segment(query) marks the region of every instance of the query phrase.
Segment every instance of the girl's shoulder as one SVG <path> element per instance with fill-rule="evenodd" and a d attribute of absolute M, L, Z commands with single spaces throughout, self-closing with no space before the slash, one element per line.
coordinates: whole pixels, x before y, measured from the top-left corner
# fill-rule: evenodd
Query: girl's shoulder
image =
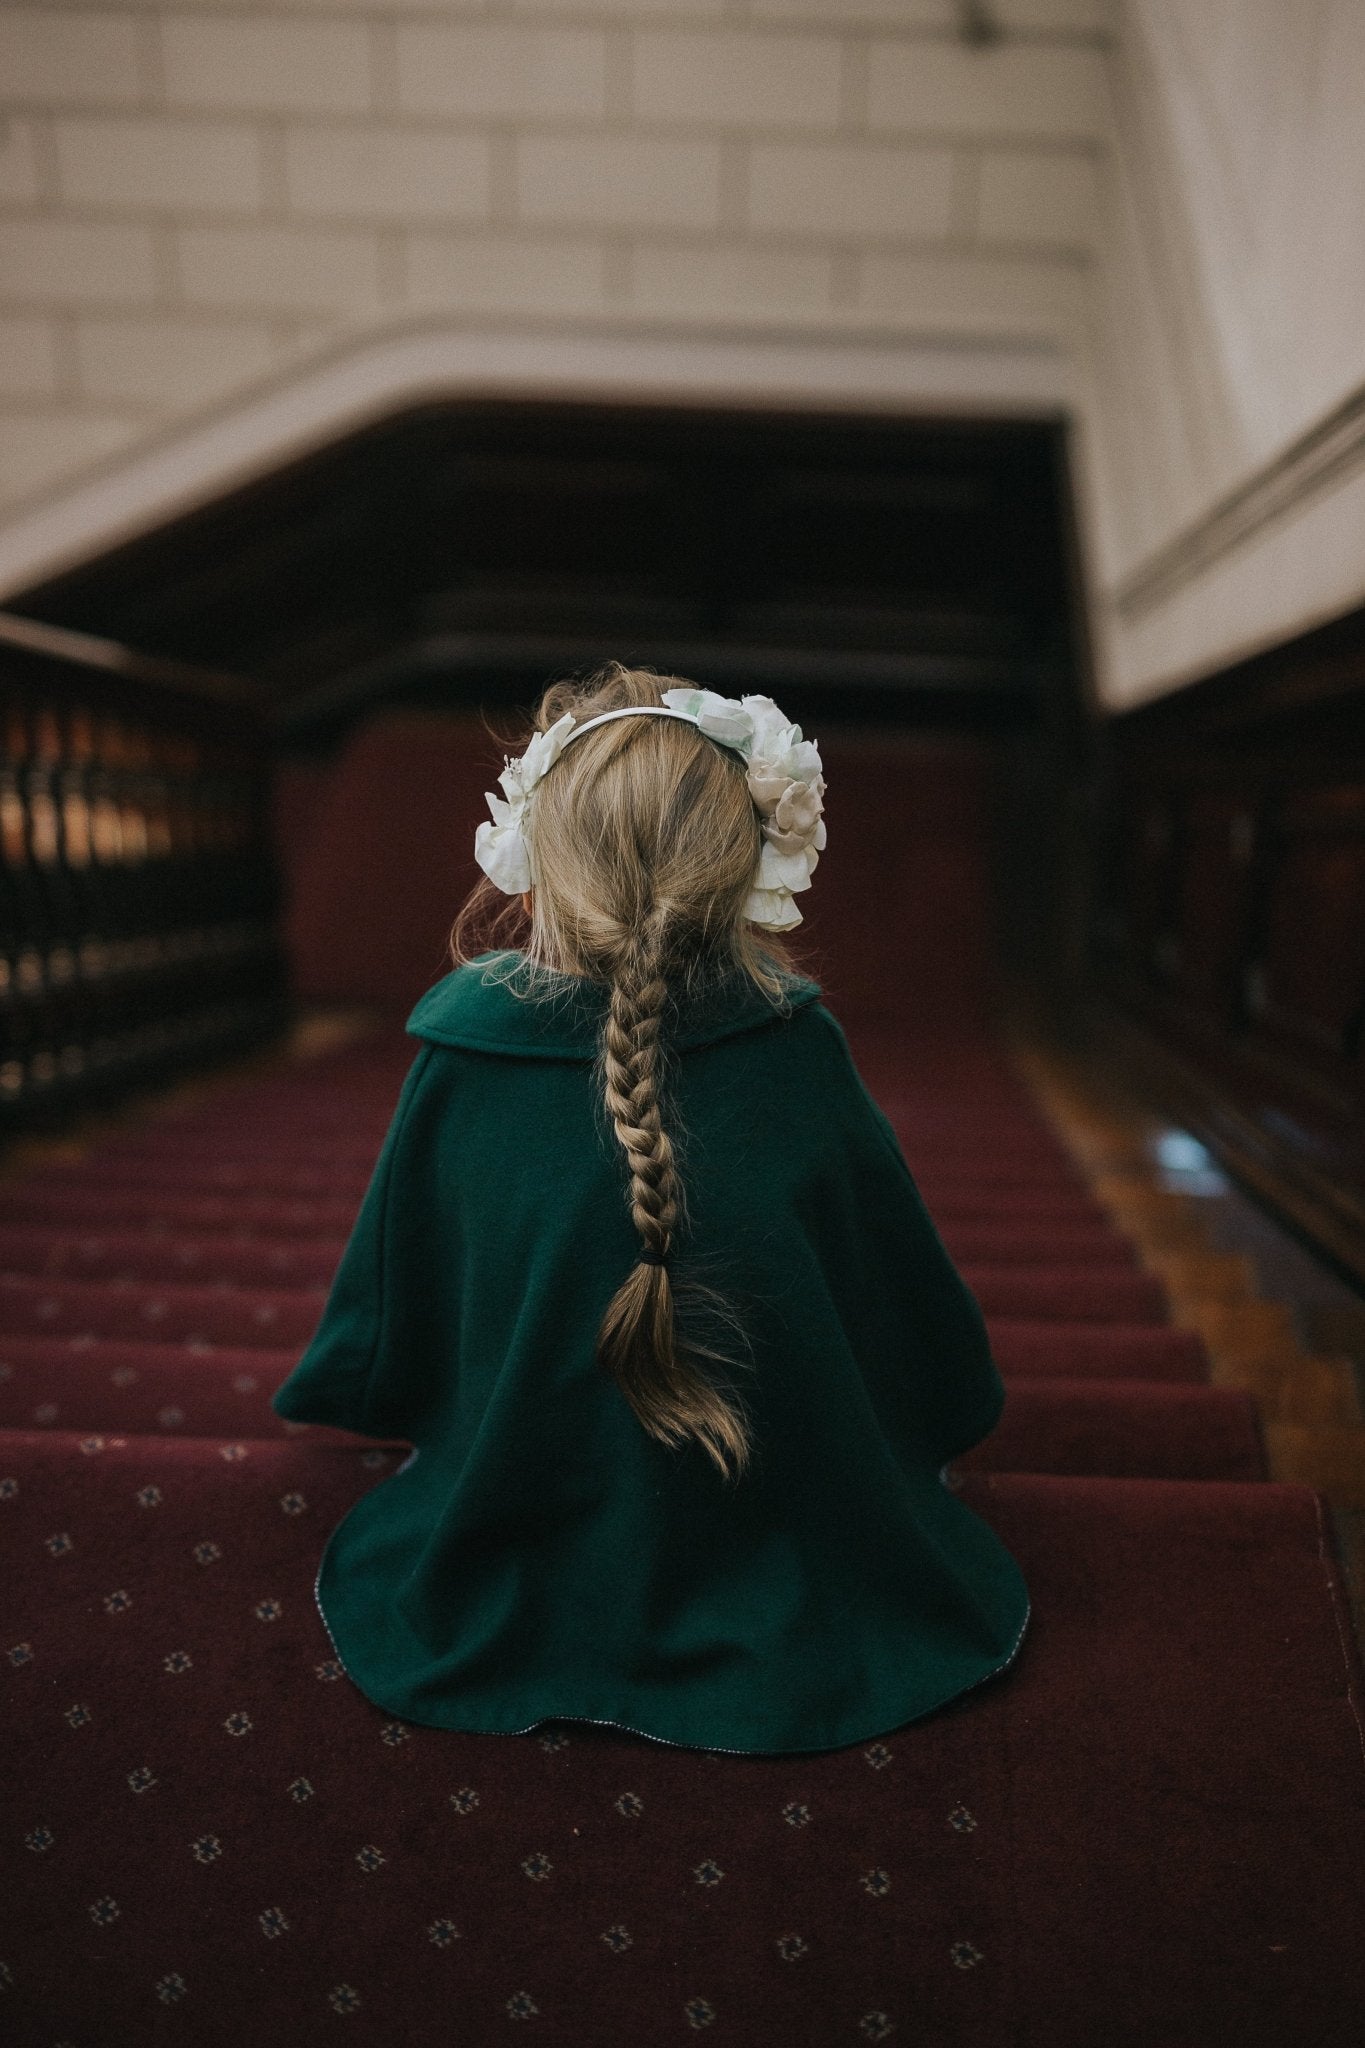
<path fill-rule="evenodd" d="M 408 1019 L 407 1032 L 428 1044 L 533 1059 L 593 1060 L 596 1056 L 608 994 L 602 985 L 570 976 L 528 975 L 523 957 L 515 952 L 486 953 L 454 970 L 425 994 Z M 775 1003 L 745 978 L 720 984 L 678 1007 L 667 1032 L 671 1045 L 684 1051 L 805 1014 L 820 1015 L 837 1034 L 838 1027 L 819 1001 L 823 991 L 818 983 L 801 975 L 784 976 L 780 1002 Z"/>
<path fill-rule="evenodd" d="M 587 1021 L 582 985 L 565 979 L 557 988 L 532 988 L 525 973 L 522 956 L 512 951 L 485 953 L 455 969 L 431 987 L 413 1009 L 406 1026 L 408 1034 L 433 1045 L 535 1057 L 557 1057 L 561 1045 L 582 1035 Z"/>

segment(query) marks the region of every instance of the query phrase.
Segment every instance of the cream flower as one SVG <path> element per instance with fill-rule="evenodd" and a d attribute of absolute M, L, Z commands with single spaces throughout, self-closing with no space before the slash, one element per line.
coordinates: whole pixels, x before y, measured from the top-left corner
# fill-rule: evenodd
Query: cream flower
<path fill-rule="evenodd" d="M 750 766 L 747 779 L 750 792 L 761 813 L 766 817 L 772 815 L 791 784 L 790 779 L 766 762 Z"/>
<path fill-rule="evenodd" d="M 767 890 L 787 889 L 793 893 L 799 893 L 810 887 L 810 875 L 818 855 L 811 855 L 803 848 L 784 850 L 765 838 L 761 848 L 757 887 Z"/>
<path fill-rule="evenodd" d="M 818 749 L 769 697 L 753 695 L 738 701 L 701 688 L 674 688 L 662 693 L 665 707 L 693 721 L 709 737 L 737 753 L 746 762 L 748 787 L 762 822 L 759 864 L 743 915 L 753 923 L 772 932 L 786 931 L 803 922 L 793 898 L 808 888 L 826 838 L 822 813 L 825 784 Z M 526 834 L 527 807 L 534 790 L 574 735 L 576 718 L 567 712 L 545 732 L 535 734 L 521 758 L 507 760 L 499 779 L 504 796 L 486 795 L 492 820 L 477 827 L 475 858 L 496 885 L 510 895 L 532 888 L 530 852 Z"/>
<path fill-rule="evenodd" d="M 744 908 L 744 916 L 751 922 L 766 930 L 776 933 L 792 929 L 804 920 L 788 890 L 769 891 L 756 888 L 751 891 Z"/>

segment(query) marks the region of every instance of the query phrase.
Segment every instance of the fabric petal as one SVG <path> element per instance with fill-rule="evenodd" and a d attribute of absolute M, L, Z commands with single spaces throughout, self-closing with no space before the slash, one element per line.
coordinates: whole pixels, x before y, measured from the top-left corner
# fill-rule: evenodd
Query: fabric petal
<path fill-rule="evenodd" d="M 792 777 L 805 783 L 813 783 L 822 774 L 822 762 L 815 743 L 803 740 L 800 727 L 792 727 L 791 739 L 783 755 L 784 764 Z"/>
<path fill-rule="evenodd" d="M 520 761 L 520 781 L 523 791 L 528 795 L 560 755 L 576 722 L 572 712 L 565 712 L 547 731 L 535 733 Z"/>
<path fill-rule="evenodd" d="M 790 929 L 804 921 L 788 891 L 754 888 L 747 899 L 743 914 L 750 921 L 773 932 Z"/>
<path fill-rule="evenodd" d="M 803 832 L 785 832 L 775 822 L 770 821 L 763 826 L 764 841 L 782 855 L 800 855 L 810 841 L 810 834 Z"/>
<path fill-rule="evenodd" d="M 770 696 L 748 695 L 741 700 L 742 706 L 751 716 L 753 727 L 752 757 L 771 760 L 776 758 L 780 735 L 789 728 L 789 721 Z"/>
<path fill-rule="evenodd" d="M 766 839 L 762 847 L 757 883 L 758 888 L 767 891 L 786 890 L 795 893 L 806 889 L 811 885 L 805 852 L 785 852 Z"/>
<path fill-rule="evenodd" d="M 775 811 L 789 785 L 790 778 L 765 757 L 751 761 L 747 780 L 749 789 L 755 803 L 765 816 Z"/>
<path fill-rule="evenodd" d="M 522 893 L 532 886 L 529 852 L 519 822 L 494 824 L 484 821 L 476 831 L 475 856 L 478 863 L 495 885 L 511 896 Z"/>
<path fill-rule="evenodd" d="M 701 729 L 717 741 L 747 754 L 753 735 L 753 720 L 737 701 L 704 690 L 701 694 L 702 700 L 696 715 Z"/>

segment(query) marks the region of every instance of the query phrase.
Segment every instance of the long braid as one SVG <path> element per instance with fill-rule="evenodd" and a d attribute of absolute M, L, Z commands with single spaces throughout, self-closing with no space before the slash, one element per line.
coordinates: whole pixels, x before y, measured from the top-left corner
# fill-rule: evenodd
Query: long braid
<path fill-rule="evenodd" d="M 613 981 L 604 1035 L 605 1100 L 630 1168 L 631 1215 L 646 1249 L 662 1257 L 668 1253 L 678 1214 L 678 1189 L 673 1147 L 662 1125 L 659 1101 L 661 1028 L 668 990 L 654 933 L 646 930 Z"/>
<path fill-rule="evenodd" d="M 642 1257 L 608 1306 L 598 1337 L 598 1354 L 646 1431 L 668 1444 L 695 1438 L 725 1476 L 738 1476 L 748 1461 L 750 1436 L 737 1407 L 713 1386 L 679 1344 L 676 1329 L 676 1294 L 669 1262 L 681 1205 L 675 1153 L 660 1116 L 661 1031 L 668 994 L 658 927 L 652 920 L 639 931 L 613 974 L 602 1045 L 605 1102 L 629 1166 L 631 1215 L 642 1242 Z"/>
<path fill-rule="evenodd" d="M 597 1073 L 628 1174 L 628 1202 L 640 1252 L 604 1313 L 596 1353 L 646 1433 L 669 1446 L 696 1443 L 727 1479 L 742 1475 L 750 1458 L 750 1425 L 732 1375 L 752 1362 L 742 1318 L 725 1296 L 688 1269 L 687 1208 L 669 1122 L 663 1035 L 673 1002 L 732 972 L 781 1010 L 788 958 L 780 938 L 759 940 L 747 911 L 762 843 L 761 826 L 740 757 L 681 722 L 652 717 L 607 724 L 565 749 L 535 790 L 529 836 L 534 889 L 504 914 L 531 916 L 525 940 L 489 918 L 490 905 L 509 901 L 487 875 L 465 907 L 455 931 L 456 958 L 470 961 L 486 947 L 516 936 L 520 992 L 556 995 L 561 975 L 579 976 L 608 991 Z M 579 723 L 606 711 L 660 706 L 666 685 L 695 686 L 613 664 L 591 678 L 551 686 L 536 709 L 536 730 L 546 734 L 568 710 Z"/>

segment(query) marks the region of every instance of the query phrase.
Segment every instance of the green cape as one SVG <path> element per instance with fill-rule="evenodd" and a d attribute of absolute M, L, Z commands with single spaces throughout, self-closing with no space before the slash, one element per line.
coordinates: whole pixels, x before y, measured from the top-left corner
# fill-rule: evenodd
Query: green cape
<path fill-rule="evenodd" d="M 421 1042 L 315 1338 L 273 1401 L 279 1415 L 412 1442 L 417 1455 L 358 1503 L 331 1536 L 318 1578 L 318 1601 L 346 1672 L 375 1704 L 421 1724 L 520 1733 L 547 1719 L 582 1719 L 705 1750 L 775 1753 L 849 1745 L 929 1712 L 1006 1667 L 1018 1648 L 1030 1610 L 1020 1569 L 991 1529 L 945 1486 L 945 1464 L 991 1431 L 1004 1401 L 980 1309 L 944 1250 L 887 1121 L 870 1098 L 816 983 L 793 979 L 783 1015 L 746 982 L 671 1012 L 669 1127 L 679 1151 L 688 1217 L 673 1263 L 720 1290 L 741 1315 L 749 1356 L 728 1377 L 751 1415 L 755 1457 L 740 1481 L 727 1484 L 695 1443 L 669 1449 L 647 1435 L 593 1355 L 600 1317 L 637 1255 L 622 1160 L 592 1070 L 606 992 L 574 981 L 552 1002 L 526 1000 L 487 972 L 510 957 L 489 954 L 444 979 L 419 1003 L 407 1027 Z"/>

